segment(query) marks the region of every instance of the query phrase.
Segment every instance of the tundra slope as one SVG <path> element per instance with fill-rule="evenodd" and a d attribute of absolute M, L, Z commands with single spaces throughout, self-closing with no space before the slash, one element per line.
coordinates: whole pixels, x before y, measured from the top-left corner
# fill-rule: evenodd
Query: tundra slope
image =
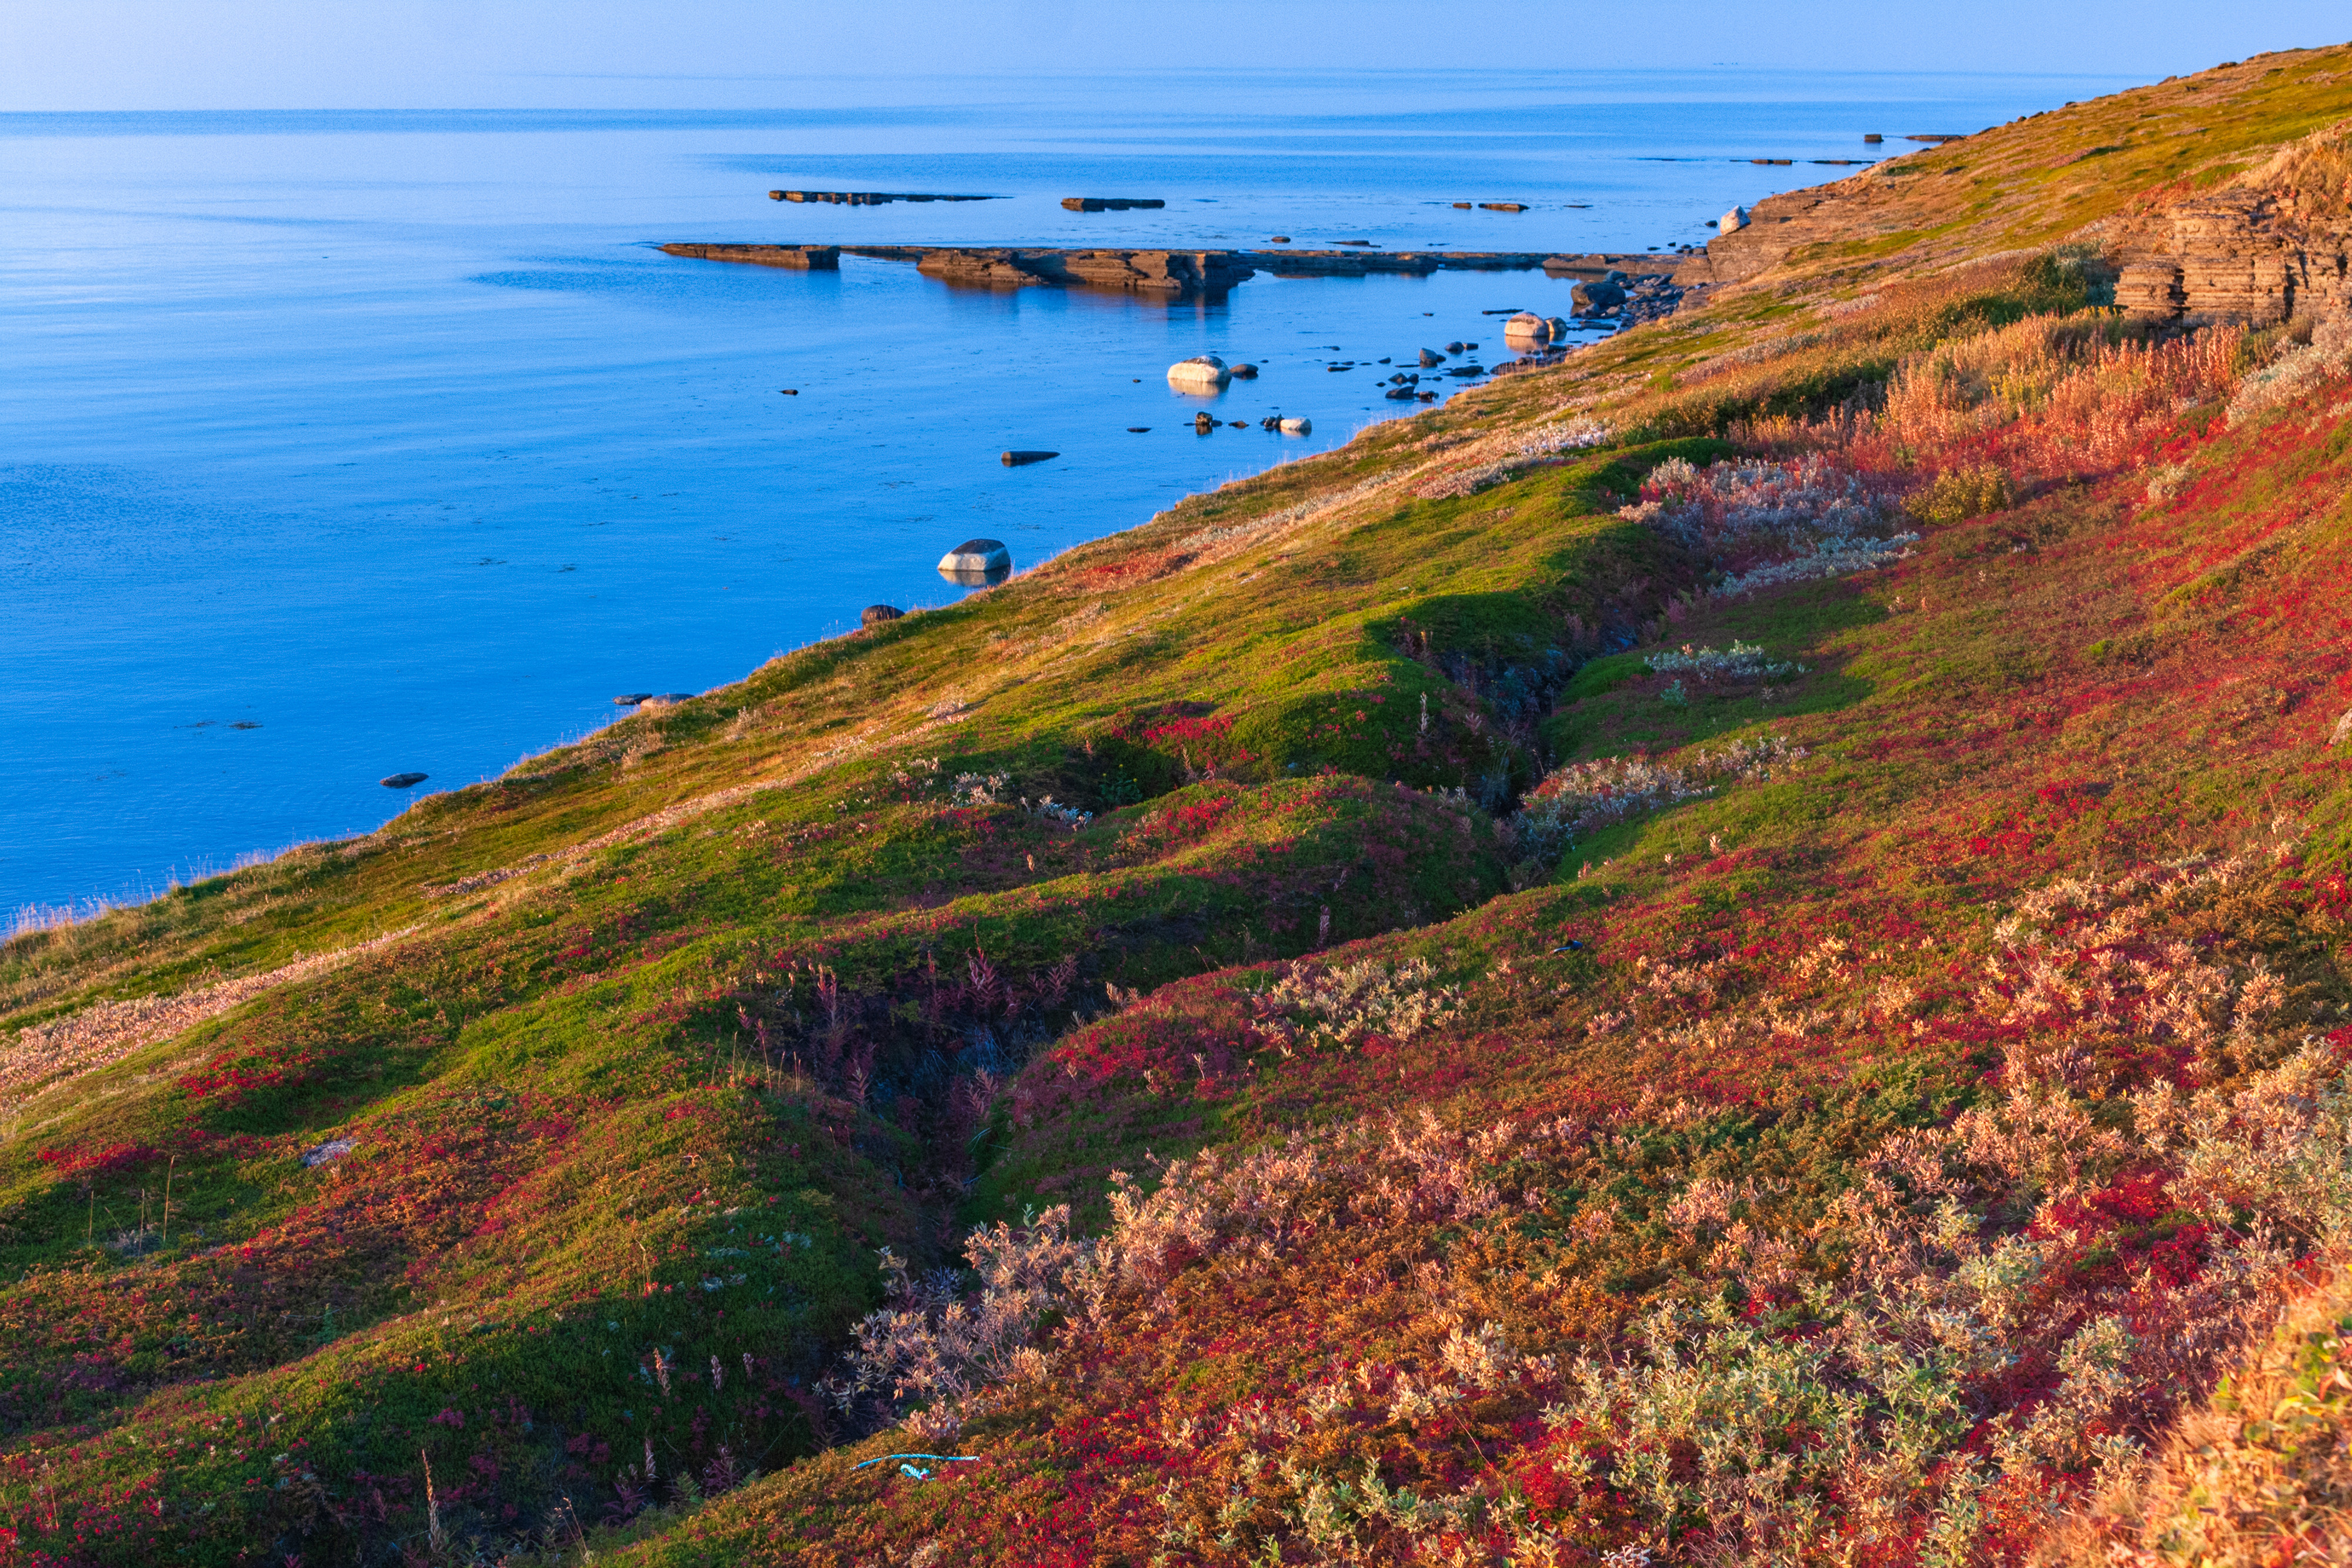
<path fill-rule="evenodd" d="M 1236 1563 L 2251 1561 L 2277 1550 L 2341 1551 L 2328 1356 L 2345 1230 L 2352 675 L 2343 607 L 2352 354 L 2332 320 L 2137 319 L 2105 303 L 2127 256 L 2066 228 L 1780 264 L 1690 311 L 1170 512 L 965 602 L 794 653 L 733 685 L 416 808 L 389 828 L 8 946 L 2 997 L 33 1064 L 0 1152 L 8 1544 L 26 1562 L 467 1561 Z M 2160 172 L 2083 218 L 2160 219 L 2189 186 L 2341 203 L 2347 49 L 2258 59 L 2163 89 L 2238 97 L 2216 156 L 2185 127 L 2147 130 Z M 58 1054 L 96 1007 L 192 992 L 405 931 L 67 1079 Z M 1993 132 L 2021 212 L 2133 94 Z"/>

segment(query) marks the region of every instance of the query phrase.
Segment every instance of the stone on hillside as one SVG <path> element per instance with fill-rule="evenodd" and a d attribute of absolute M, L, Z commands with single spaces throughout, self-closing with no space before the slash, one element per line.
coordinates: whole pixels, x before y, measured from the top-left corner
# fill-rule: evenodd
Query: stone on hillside
<path fill-rule="evenodd" d="M 1728 234 L 1745 226 L 1749 223 L 1748 210 L 1740 206 L 1735 206 L 1725 214 L 1719 221 L 1718 226 L 1721 233 Z"/>
<path fill-rule="evenodd" d="M 861 613 L 861 626 L 868 628 L 887 623 L 903 617 L 904 612 L 894 606 L 886 603 L 867 606 Z"/>

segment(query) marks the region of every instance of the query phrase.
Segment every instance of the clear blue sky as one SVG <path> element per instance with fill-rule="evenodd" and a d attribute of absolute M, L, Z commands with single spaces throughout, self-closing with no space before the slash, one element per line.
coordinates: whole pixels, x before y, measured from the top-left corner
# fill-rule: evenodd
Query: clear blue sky
<path fill-rule="evenodd" d="M 820 75 L 1004 74 L 1179 68 L 1665 67 L 1714 65 L 2116 73 L 2151 79 L 2269 49 L 2340 41 L 2352 34 L 2347 0 L 2269 0 L 2260 6 L 2186 0 L 1712 0 L 1589 8 L 1545 0 L 1182 0 L 1179 5 L 1080 4 L 1074 0 L 0 0 L 0 110 L 419 107 L 755 107 L 776 102 L 782 79 Z"/>

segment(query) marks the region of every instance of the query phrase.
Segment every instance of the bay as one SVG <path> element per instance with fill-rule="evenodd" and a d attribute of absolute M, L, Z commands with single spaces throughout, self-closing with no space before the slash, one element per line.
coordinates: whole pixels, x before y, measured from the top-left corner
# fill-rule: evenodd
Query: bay
<path fill-rule="evenodd" d="M 408 769 L 455 788 L 611 720 L 614 692 L 707 689 L 782 651 L 853 627 L 863 605 L 949 602 L 932 562 L 968 536 L 1002 538 L 1024 567 L 1150 516 L 1182 495 L 1331 445 L 1395 412 L 1372 383 L 1390 368 L 1327 369 L 1480 338 L 1491 361 L 1501 308 L 1566 313 L 1568 285 L 1531 273 L 1245 282 L 1222 300 L 1165 301 L 1082 290 L 956 290 L 896 263 L 845 257 L 840 273 L 796 274 L 664 256 L 664 240 L 1260 247 L 1270 242 L 1533 251 L 1639 250 L 1702 243 L 1725 207 L 1844 172 L 1809 161 L 1899 153 L 1906 133 L 1965 131 L 2123 85 L 2102 78 L 1508 69 L 1489 72 L 1166 73 L 1084 78 L 779 80 L 769 109 L 0 114 L 0 689 L 9 717 L 0 786 L 0 906 L 24 924 L 140 896 L 295 842 L 373 829 L 407 803 L 375 780 Z M 1213 403 L 1226 426 L 1202 437 L 1164 367 L 1202 351 L 1265 367 Z M 854 207 L 771 203 L 773 187 L 982 193 L 990 201 Z M 1162 197 L 1160 211 L 1067 214 L 1068 195 Z M 1306 440 L 1258 429 L 1276 412 L 1313 418 Z M 999 451 L 1054 449 L 1054 462 L 1006 469 Z"/>

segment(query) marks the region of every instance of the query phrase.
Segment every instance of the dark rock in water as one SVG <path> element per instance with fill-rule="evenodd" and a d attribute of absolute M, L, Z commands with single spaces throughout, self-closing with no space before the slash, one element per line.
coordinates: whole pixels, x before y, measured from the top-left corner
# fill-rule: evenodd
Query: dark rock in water
<path fill-rule="evenodd" d="M 1164 199 L 1072 197 L 1063 199 L 1061 204 L 1065 209 L 1078 212 L 1123 211 L 1133 209 L 1160 209 L 1166 205 Z"/>
<path fill-rule="evenodd" d="M 1422 392 L 1417 394 L 1418 400 L 1423 402 L 1433 402 L 1439 395 L 1434 392 Z"/>
<path fill-rule="evenodd" d="M 1010 450 L 1002 454 L 1001 460 L 1005 466 L 1024 465 L 1049 460 L 1057 457 L 1059 453 L 1052 451 Z"/>
<path fill-rule="evenodd" d="M 1883 142 L 1884 139 L 1883 135 L 1878 133 L 1865 133 L 1862 139 L 1864 143 L 1874 144 Z"/>
<path fill-rule="evenodd" d="M 1446 372 L 1449 376 L 1458 378 L 1472 378 L 1482 376 L 1486 373 L 1483 367 L 1475 364 L 1470 364 L 1454 368 Z"/>
<path fill-rule="evenodd" d="M 1232 378 L 1237 380 L 1254 380 L 1259 375 L 1259 369 L 1253 363 L 1239 363 L 1229 367 L 1229 372 Z"/>
<path fill-rule="evenodd" d="M 930 193 L 772 190 L 768 193 L 770 199 L 781 202 L 867 205 L 887 204 L 898 202 L 959 202 L 994 199 L 987 196 Z"/>
<path fill-rule="evenodd" d="M 1448 354 L 1457 354 L 1464 351 L 1465 346 L 1462 341 L 1452 341 L 1445 345 L 1444 352 Z"/>
<path fill-rule="evenodd" d="M 1460 210 L 1470 210 L 1474 204 L 1465 201 L 1450 204 L 1454 208 Z"/>
<path fill-rule="evenodd" d="M 1139 434 L 1149 433 L 1150 427 L 1125 427 L 1129 433 Z"/>
<path fill-rule="evenodd" d="M 1417 363 L 1423 368 L 1433 368 L 1443 363 L 1445 356 L 1433 350 L 1424 348 L 1420 350 L 1417 358 Z"/>
<path fill-rule="evenodd" d="M 1248 422 L 1242 420 L 1234 420 L 1228 423 L 1231 428 L 1246 429 Z"/>
<path fill-rule="evenodd" d="M 1526 211 L 1525 204 L 1507 202 L 1479 204 L 1481 210 L 1512 213 Z"/>
<path fill-rule="evenodd" d="M 1598 281 L 1575 283 L 1571 290 L 1572 307 L 1578 314 L 1588 314 L 1622 305 L 1627 296 L 1622 284 L 1607 279 Z"/>
<path fill-rule="evenodd" d="M 654 694 L 646 693 L 633 693 L 616 695 L 613 700 L 615 706 L 633 706 L 650 699 Z"/>
<path fill-rule="evenodd" d="M 1284 235 L 1270 236 L 1267 243 L 1274 244 L 1287 244 L 1292 243 L 1291 236 Z"/>
<path fill-rule="evenodd" d="M 875 604 L 867 607 L 861 612 L 861 626 L 868 628 L 887 623 L 903 617 L 904 612 L 890 604 Z"/>
<path fill-rule="evenodd" d="M 799 395 L 798 389 L 780 389 L 780 394 L 783 395 L 795 396 Z"/>
<path fill-rule="evenodd" d="M 987 538 L 972 538 L 966 541 L 941 558 L 937 569 L 945 575 L 964 572 L 983 573 L 1009 570 L 1011 565 L 1009 550 L 1002 541 Z"/>
<path fill-rule="evenodd" d="M 1476 341 L 1468 341 L 1462 345 L 1463 351 L 1475 351 L 1480 347 Z"/>
<path fill-rule="evenodd" d="M 1412 400 L 1418 396 L 1416 390 L 1409 386 L 1401 386 L 1387 391 L 1383 395 L 1390 400 Z"/>
<path fill-rule="evenodd" d="M 400 772 L 380 779 L 381 786 L 396 789 L 405 789 L 425 780 L 429 775 L 422 772 Z"/>
<path fill-rule="evenodd" d="M 1204 434 L 1210 433 L 1219 426 L 1220 422 L 1205 411 L 1195 415 L 1194 427 L 1198 433 Z"/>

